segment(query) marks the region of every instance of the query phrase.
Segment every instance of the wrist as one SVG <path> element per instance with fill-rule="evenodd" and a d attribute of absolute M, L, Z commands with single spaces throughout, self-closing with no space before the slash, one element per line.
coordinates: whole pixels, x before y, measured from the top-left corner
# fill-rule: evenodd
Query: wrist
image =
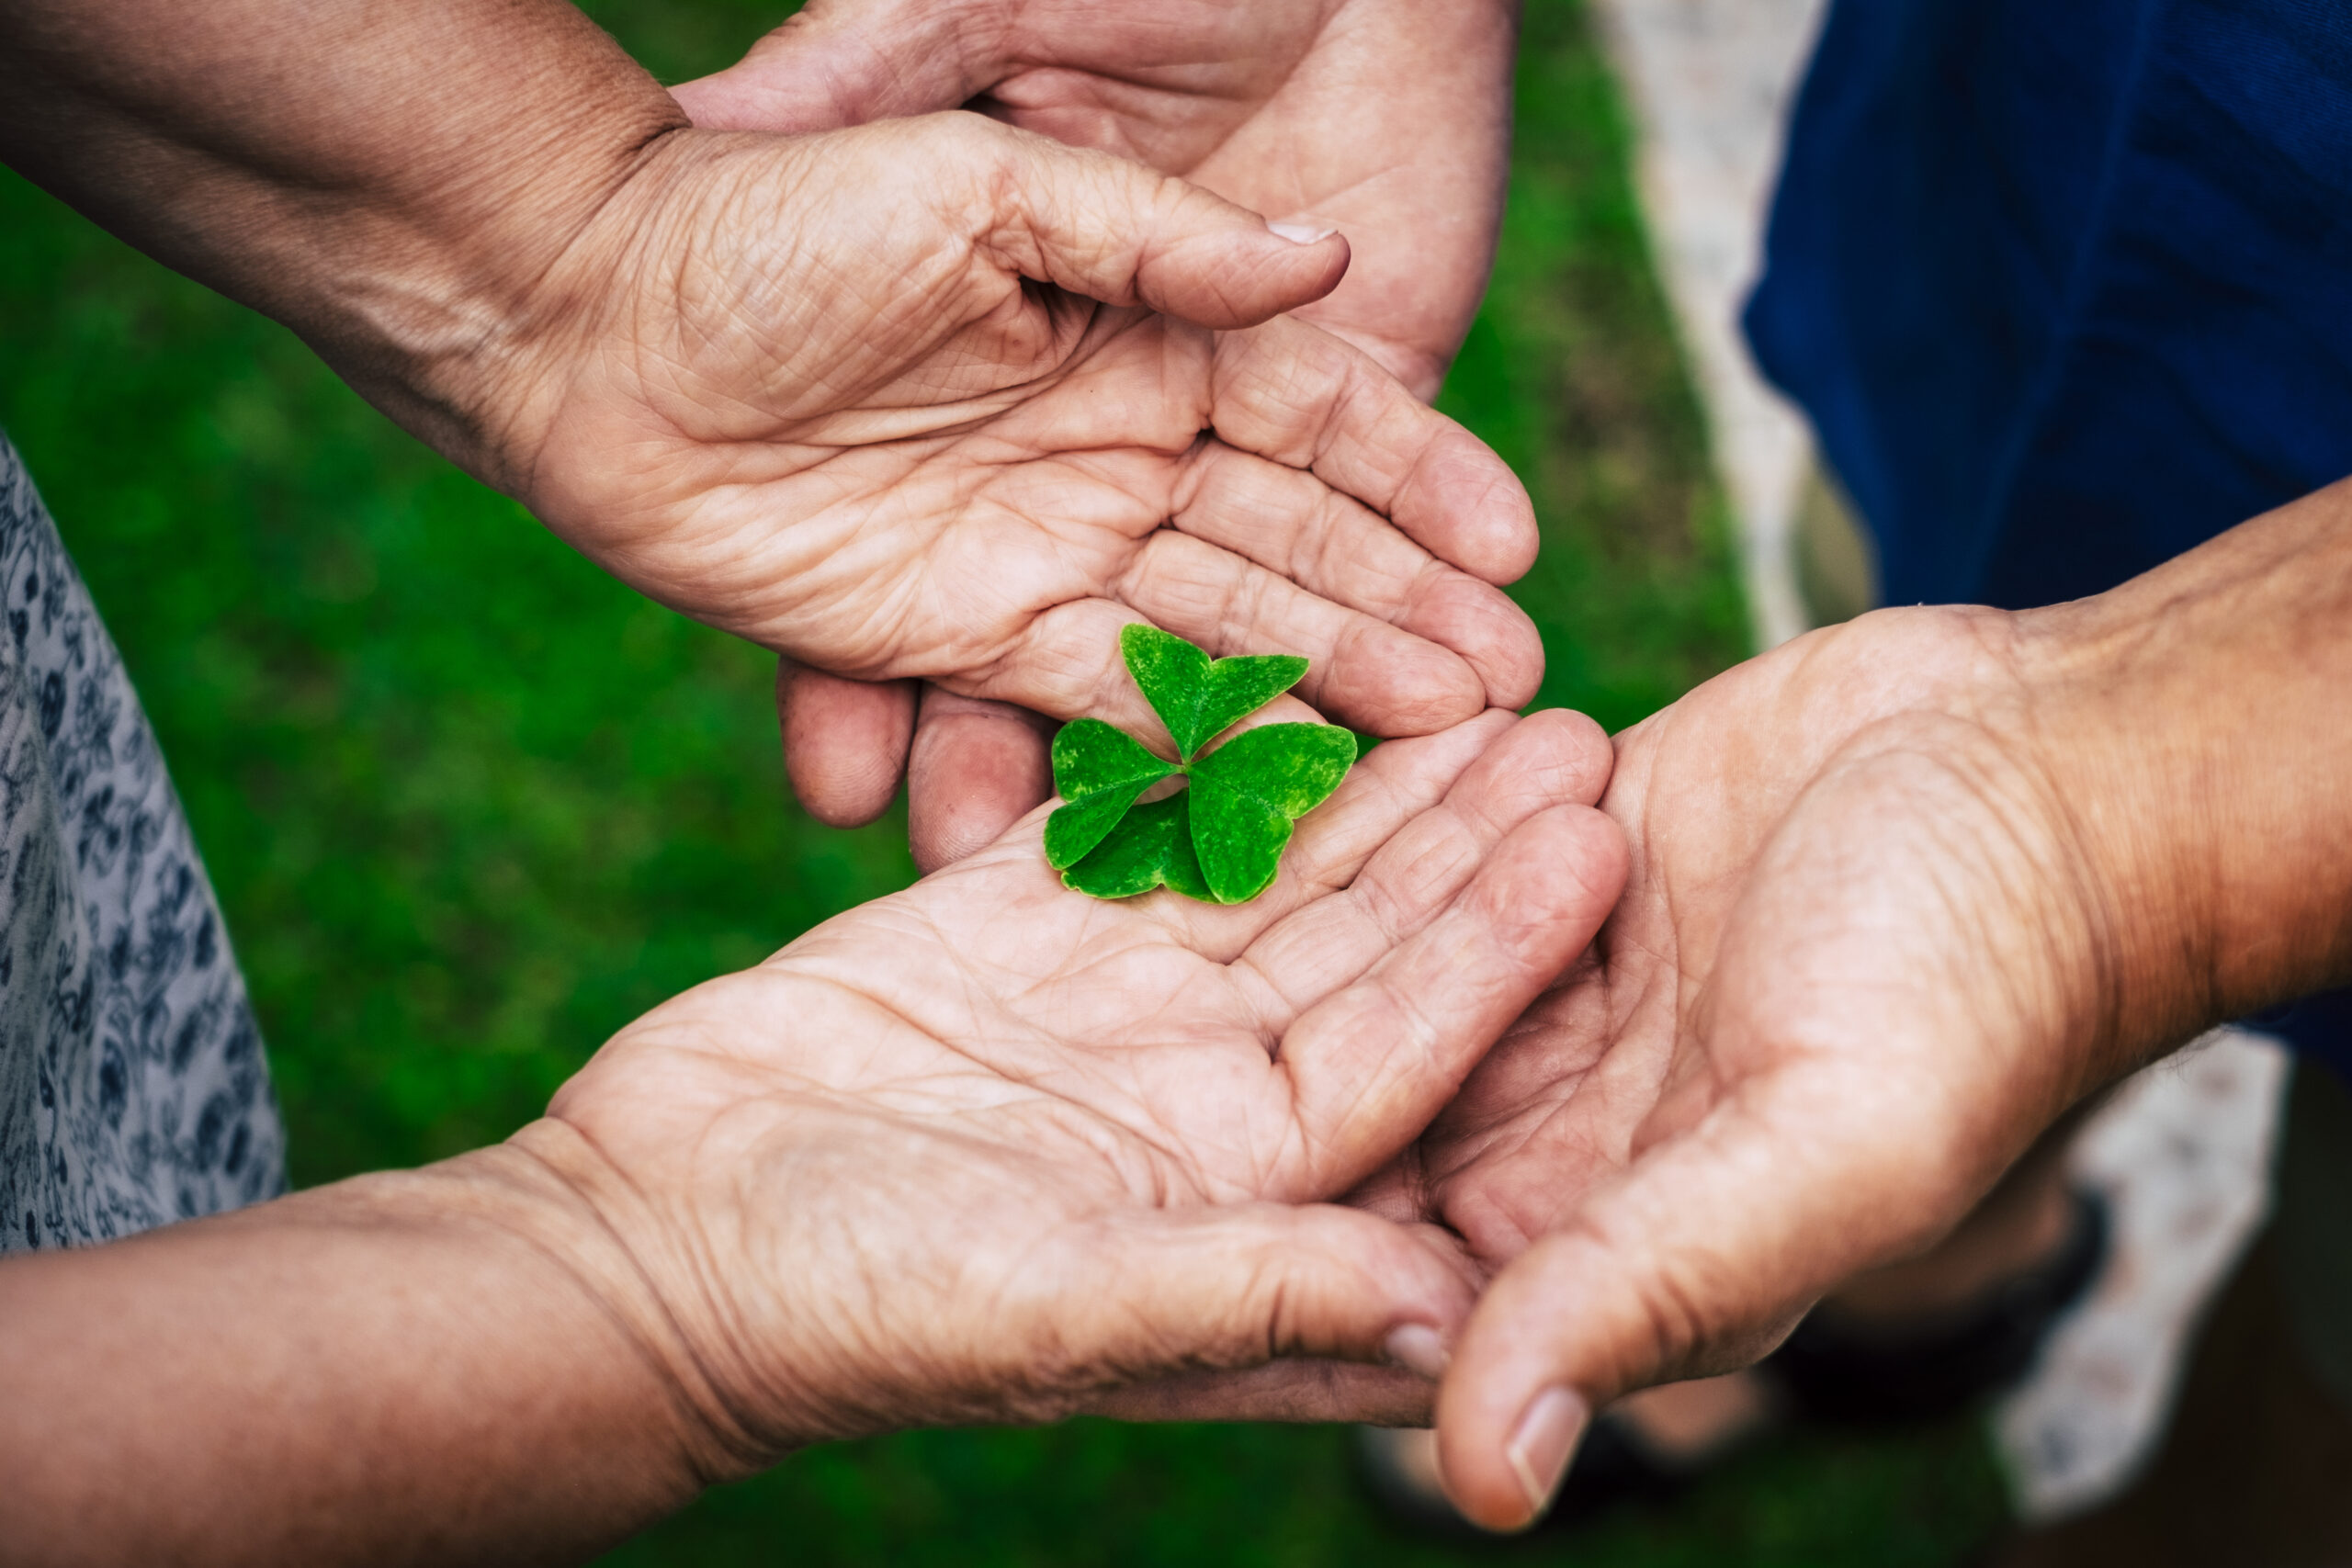
<path fill-rule="evenodd" d="M 2104 595 L 2015 617 L 2032 744 L 2065 810 L 2081 875 L 2104 938 L 2103 1003 L 2122 1066 L 2234 1018 L 2352 976 L 2352 809 L 2340 783 L 2352 770 L 2352 730 L 2343 723 L 2343 693 L 2352 688 L 2352 487 L 2337 485 L 2247 524 Z"/>
<path fill-rule="evenodd" d="M 420 0 L 396 7 L 338 0 L 289 7 L 280 0 L 225 0 L 201 6 L 169 6 L 153 0 L 27 0 L 0 13 L 0 149 L 13 166 L 163 262 L 290 326 L 365 395 L 413 432 L 493 482 L 508 483 L 494 429 L 507 365 L 541 327 L 537 283 L 636 168 L 645 147 L 686 121 L 676 103 L 603 31 L 561 0 Z"/>
<path fill-rule="evenodd" d="M 321 1206 L 312 1229 L 390 1238 L 435 1297 L 479 1296 L 501 1326 L 485 1345 L 468 1347 L 479 1359 L 494 1359 L 512 1373 L 480 1390 L 486 1405 L 516 1423 L 518 1439 L 554 1456 L 569 1446 L 594 1453 L 593 1469 L 625 1480 L 614 1491 L 637 1500 L 615 1505 L 632 1528 L 681 1506 L 711 1481 L 747 1473 L 749 1468 L 713 1442 L 689 1348 L 682 1343 L 643 1263 L 592 1196 L 603 1160 L 576 1135 L 541 1120 L 500 1144 L 412 1171 L 373 1173 L 294 1197 L 291 1204 Z"/>
<path fill-rule="evenodd" d="M 554 1169 L 514 1145 L 405 1172 L 369 1176 L 100 1247 L 0 1260 L 1 1363 L 10 1397 L 0 1403 L 0 1463 L 12 1478 L 8 1546 L 26 1560 L 218 1562 L 524 1561 L 585 1558 L 687 1501 L 707 1475 L 673 1379 L 587 1211 Z"/>
<path fill-rule="evenodd" d="M 521 1129 L 503 1145 L 465 1156 L 473 1180 L 501 1206 L 503 1227 L 560 1274 L 576 1306 L 599 1324 L 602 1340 L 592 1358 L 607 1374 L 619 1368 L 605 1427 L 638 1449 L 638 1463 L 693 1493 L 704 1485 L 747 1477 L 781 1458 L 797 1440 L 757 1418 L 760 1404 L 722 1326 L 711 1322 L 688 1249 L 673 1246 L 658 1203 L 577 1127 L 558 1118 L 543 1118 Z"/>
<path fill-rule="evenodd" d="M 605 242 L 684 126 L 684 114 L 647 78 L 561 116 L 562 146 L 507 124 L 483 133 L 483 146 L 449 182 L 468 187 L 464 198 L 389 193 L 390 207 L 353 220 L 342 248 L 368 254 L 330 293 L 282 313 L 341 376 L 404 427 L 494 489 L 526 498 L 537 442 L 578 358 L 580 337 L 602 302 L 594 291 L 618 258 Z"/>

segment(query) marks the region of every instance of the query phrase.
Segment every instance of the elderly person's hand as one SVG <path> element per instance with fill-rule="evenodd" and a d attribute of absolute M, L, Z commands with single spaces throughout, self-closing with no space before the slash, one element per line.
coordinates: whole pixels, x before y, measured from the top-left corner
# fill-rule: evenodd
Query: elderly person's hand
<path fill-rule="evenodd" d="M 1177 6 L 1143 0 L 1065 0 L 1046 6 L 998 0 L 814 0 L 728 70 L 673 89 L 697 126 L 797 133 L 967 106 L 1073 145 L 1102 149 L 1177 175 L 1279 221 L 1341 229 L 1356 250 L 1350 276 L 1334 293 L 1296 313 L 1363 349 L 1423 399 L 1433 397 L 1483 295 L 1500 215 L 1510 127 L 1510 85 L 1517 6 L 1498 0 L 1430 6 L 1405 0 L 1191 0 Z"/>
<path fill-rule="evenodd" d="M 1893 610 L 1810 636 L 1723 675 L 1623 736 L 1604 809 L 1625 829 L 1633 857 L 1627 894 L 1589 955 L 1512 1029 L 1415 1149 L 1358 1195 L 1374 1213 L 1445 1224 L 1494 1280 L 1455 1355 L 1439 1402 L 1441 1456 L 1450 1492 L 1474 1519 L 1501 1529 L 1525 1522 L 1556 1483 L 1586 1414 L 1634 1387 L 1742 1366 L 1770 1348 L 1815 1298 L 1860 1270 L 1933 1243 L 2064 1108 L 2154 1054 L 2225 1019 L 2352 975 L 2352 483 L 2255 522 L 2108 595 L 2046 611 Z"/>
<path fill-rule="evenodd" d="M 820 927 L 756 969 L 706 984 L 622 1031 L 510 1144 L 412 1174 L 373 1177 L 78 1254 L 38 1255 L 0 1265 L 0 1457 L 12 1479 L 4 1559 L 35 1561 L 517 1561 L 579 1551 L 806 1442 L 922 1423 L 1048 1419 L 1144 1380 L 1302 1356 L 1368 1362 L 1356 1395 L 1414 1415 L 1473 1301 L 1474 1278 L 1442 1235 L 1328 1202 L 1395 1156 L 1449 1097 L 1484 1048 L 1587 942 L 1615 896 L 1623 840 L 1595 809 L 1609 749 L 1589 720 L 1493 714 L 1441 734 L 1377 749 L 1300 829 L 1277 884 L 1252 904 L 1214 907 L 1166 893 L 1106 904 L 1063 888 L 1040 851 L 1043 814 L 951 871 Z"/>
<path fill-rule="evenodd" d="M 950 691 L 1067 717 L 1088 712 L 1144 723 L 1114 634 L 1137 613 L 1219 653 L 1291 650 L 1314 660 L 1303 695 L 1329 716 L 1383 735 L 1421 733 L 1532 695 L 1542 653 L 1531 624 L 1487 578 L 1512 577 L 1532 558 L 1533 527 L 1523 492 L 1497 457 L 1342 342 L 1293 321 L 1232 333 L 1328 288 L 1346 261 L 1340 241 L 1296 243 L 1197 187 L 968 115 L 947 114 L 797 139 L 683 134 L 606 204 L 542 287 L 565 305 L 502 449 L 524 455 L 519 493 L 563 536 L 650 595 L 821 670 L 872 682 L 926 676 Z M 906 695 L 881 717 L 878 810 L 894 784 L 910 716 Z"/>
<path fill-rule="evenodd" d="M 1188 180 L 1284 223 L 1340 230 L 1353 249 L 1349 273 L 1334 291 L 1295 313 L 1362 348 L 1424 400 L 1434 395 L 1484 291 L 1502 206 L 1516 7 L 1497 0 L 1435 6 L 1381 0 L 1035 5 L 996 0 L 817 0 L 764 39 L 739 65 L 673 90 L 698 126 L 797 133 L 966 106 L 1072 144 L 1111 151 Z M 908 772 L 913 850 L 931 867 L 978 846 L 1047 793 L 1044 726 L 1012 706 L 928 690 L 910 744 L 912 693 L 858 684 L 784 660 L 777 688 L 789 773 L 805 807 L 828 822 L 866 821 L 887 807 L 902 763 Z M 1507 581 L 1524 562 L 1491 554 L 1453 558 L 1493 581 Z"/>
<path fill-rule="evenodd" d="M 666 1315 L 705 1329 L 706 1359 L 740 1370 L 739 1385 L 790 1389 L 752 1433 L 764 1448 L 924 1421 L 1047 1418 L 1140 1378 L 1205 1367 L 1254 1366 L 1274 1354 L 1396 1360 L 1423 1371 L 1468 1311 L 1471 1284 L 1442 1238 L 1321 1204 L 1390 1159 L 1443 1104 L 1487 1043 L 1587 941 L 1608 910 L 1623 857 L 1615 829 L 1590 806 L 1605 778 L 1607 742 L 1589 719 L 1560 712 L 1522 720 L 1497 713 L 1435 737 L 1378 748 L 1301 829 L 1274 886 L 1252 903 L 1221 908 L 1163 892 L 1110 904 L 1069 893 L 1043 860 L 1040 814 L 1001 840 L 907 892 L 840 916 L 754 970 L 691 991 L 625 1031 L 555 1100 L 549 1116 L 596 1151 L 580 1182 L 643 1233 L 667 1280 Z"/>
<path fill-rule="evenodd" d="M 797 138 L 695 131 L 662 90 L 568 6 L 440 0 L 401 9 L 255 0 L 194 12 L 114 1 L 15 7 L 0 24 L 0 142 L 13 162 L 174 263 L 297 326 L 358 387 L 624 580 L 677 608 L 822 669 L 877 682 L 916 677 L 1054 716 L 1142 716 L 1115 656 L 1115 628 L 1142 615 L 1218 652 L 1292 650 L 1315 660 L 1303 694 L 1332 717 L 1385 735 L 1425 733 L 1532 694 L 1542 654 L 1531 624 L 1495 586 L 1532 560 L 1535 530 L 1525 495 L 1498 459 L 1344 343 L 1278 314 L 1327 294 L 1347 266 L 1343 239 L 1278 234 L 1257 215 L 1137 164 L 956 112 Z M 899 757 L 880 762 L 886 801 Z"/>

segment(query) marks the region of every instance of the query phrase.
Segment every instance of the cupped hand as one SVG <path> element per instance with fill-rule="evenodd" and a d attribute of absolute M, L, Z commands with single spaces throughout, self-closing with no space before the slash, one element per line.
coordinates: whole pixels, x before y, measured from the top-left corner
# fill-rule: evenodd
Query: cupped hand
<path fill-rule="evenodd" d="M 1347 277 L 1295 314 L 1361 348 L 1423 400 L 1433 397 L 1478 305 L 1491 265 L 1507 171 L 1516 6 L 1491 1 L 1431 6 L 1401 0 L 1204 0 L 1185 4 L 1015 4 L 1011 0 L 817 0 L 763 39 L 735 67 L 674 89 L 696 124 L 717 129 L 801 132 L 966 106 L 1028 130 L 1136 160 L 1308 232 L 1337 228 L 1352 248 Z M 928 870 L 979 845 L 1049 792 L 1045 725 L 1020 708 L 930 691 L 876 690 L 786 661 L 777 684 L 787 769 L 803 805 L 822 820 L 845 826 L 870 819 L 886 807 L 905 768 L 914 856 Z"/>
<path fill-rule="evenodd" d="M 1179 175 L 1278 221 L 1343 231 L 1356 253 L 1348 279 L 1298 314 L 1366 351 L 1424 400 L 1434 396 L 1483 295 L 1502 208 L 1510 126 L 1510 87 L 1518 6 L 1498 0 L 1434 6 L 1397 0 L 1185 0 L 1177 6 L 1132 0 L 814 0 L 728 70 L 673 89 L 697 126 L 797 133 L 967 106 L 1070 144 L 1103 150 Z"/>
<path fill-rule="evenodd" d="M 1115 629 L 1140 615 L 1218 652 L 1292 650 L 1314 661 L 1301 694 L 1329 716 L 1383 735 L 1425 733 L 1532 694 L 1542 655 L 1531 624 L 1489 581 L 1524 570 L 1535 538 L 1525 495 L 1498 459 L 1341 342 L 1274 313 L 1327 291 L 1347 263 L 1342 241 L 1297 243 L 1196 186 L 962 113 L 792 139 L 681 132 L 652 152 L 544 285 L 549 340 L 520 363 L 514 449 L 526 498 L 565 537 L 648 594 L 815 668 L 869 682 L 926 678 L 966 698 L 998 699 L 1050 716 L 1148 721 L 1116 658 Z M 905 696 L 852 716 L 881 738 L 886 786 L 905 750 Z"/>
<path fill-rule="evenodd" d="M 1165 892 L 1110 904 L 1063 889 L 1039 848 L 1044 813 L 945 873 L 821 926 L 756 969 L 704 985 L 624 1030 L 563 1091 L 523 1141 L 570 1176 L 652 1286 L 660 1329 L 728 1467 L 821 1438 L 929 1422 L 1049 1418 L 1135 1381 L 1295 1356 L 1397 1361 L 1424 1371 L 1470 1307 L 1473 1281 L 1437 1235 L 1326 1202 L 1395 1155 L 1452 1094 L 1484 1048 L 1587 940 L 1608 908 L 1623 853 L 1616 829 L 1592 807 L 1609 765 L 1606 739 L 1575 715 L 1488 715 L 1442 733 L 1378 748 L 1300 829 L 1277 884 L 1253 904 L 1209 907 Z"/>
<path fill-rule="evenodd" d="M 2042 766 L 2014 617 L 1989 611 L 1892 611 L 1815 634 L 1725 673 L 1623 736 L 1604 808 L 1624 829 L 1633 853 L 1627 894 L 1590 953 L 1512 1028 L 1417 1146 L 1357 1195 L 1374 1213 L 1446 1225 L 1491 1283 L 1456 1352 L 1437 1407 L 1448 1487 L 1469 1517 L 1494 1529 L 1519 1526 L 1540 1508 L 1589 1413 L 1634 1387 L 1742 1366 L 1772 1347 L 1816 1296 L 1864 1268 L 1927 1246 L 1958 1221 L 2039 1131 L 2121 1063 L 2107 1008 L 2108 928 L 2079 856 L 2078 810 Z"/>

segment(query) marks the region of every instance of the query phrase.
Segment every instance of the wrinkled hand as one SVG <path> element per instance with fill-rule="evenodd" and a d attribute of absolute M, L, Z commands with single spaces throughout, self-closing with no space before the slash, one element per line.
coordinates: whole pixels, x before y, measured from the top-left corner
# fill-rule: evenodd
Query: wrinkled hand
<path fill-rule="evenodd" d="M 2040 765 L 2011 617 L 1987 611 L 1894 611 L 1814 635 L 1727 672 L 1622 737 L 1604 809 L 1624 828 L 1632 853 L 1629 888 L 1591 953 L 1509 1032 L 1415 1149 L 1358 1195 L 1374 1212 L 1450 1226 L 1482 1272 L 1498 1272 L 1455 1355 L 1438 1404 L 1443 1469 L 1458 1504 L 1494 1529 L 1523 1523 L 1555 1478 L 1586 1413 L 1638 1386 L 1741 1366 L 1770 1348 L 1815 1297 L 1863 1268 L 1927 1245 L 1955 1224 L 2042 1127 L 2121 1063 L 2112 1060 L 2100 993 L 2104 928 L 2077 855 L 2074 809 Z"/>
<path fill-rule="evenodd" d="M 1179 5 L 1069 0 L 1042 5 L 997 0 L 814 0 L 728 70 L 673 90 L 698 126 L 797 133 L 967 106 L 1069 144 L 1101 149 L 1185 178 L 1275 220 L 1340 229 L 1356 252 L 1348 279 L 1298 314 L 1363 349 L 1423 399 L 1433 397 L 1484 291 L 1502 207 L 1510 122 L 1509 94 L 1517 6 L 1490 0 L 1432 6 L 1398 0 L 1193 0 Z"/>
<path fill-rule="evenodd" d="M 708 1470 L 747 1469 L 799 1442 L 918 1423 L 1050 1418 L 1135 1380 L 1303 1355 L 1421 1366 L 1469 1311 L 1474 1285 L 1449 1244 L 1433 1233 L 1323 1202 L 1395 1156 L 1452 1093 L 1482 1050 L 1589 937 L 1608 905 L 1577 869 L 1623 863 L 1617 830 L 1589 806 L 1606 776 L 1607 740 L 1578 716 L 1488 715 L 1443 733 L 1377 749 L 1300 829 L 1277 884 L 1255 903 L 1220 908 L 1164 893 L 1111 905 L 1066 891 L 1042 859 L 1042 811 L 998 844 L 912 888 L 831 920 L 754 970 L 709 983 L 656 1010 L 610 1042 L 521 1138 L 585 1193 L 653 1292 L 645 1341 L 663 1345 L 714 1445 Z M 1429 1385 L 1392 1371 L 1419 1404 Z"/>
<path fill-rule="evenodd" d="M 1535 543 L 1526 496 L 1498 458 L 1336 339 L 1272 314 L 1328 290 L 1347 262 L 1342 241 L 1295 243 L 1213 196 L 1129 164 L 958 113 L 792 140 L 686 133 L 670 139 L 605 207 L 545 288 L 552 341 L 526 361 L 518 432 L 525 500 L 576 546 L 651 596 L 810 665 L 870 682 L 924 677 L 967 697 L 1001 699 L 1049 716 L 1143 720 L 1115 651 L 1117 626 L 1144 617 L 1218 651 L 1285 649 L 1315 660 L 1302 694 L 1329 716 L 1384 735 L 1424 733 L 1529 695 L 1540 671 L 1540 644 L 1525 617 L 1487 581 L 1523 570 Z M 865 717 L 905 742 L 904 707 Z"/>
<path fill-rule="evenodd" d="M 1431 6 L 1397 0 L 1281 0 L 1275 3 L 1015 5 L 1009 0 L 819 0 L 767 37 L 739 65 L 674 90 L 697 124 L 717 129 L 800 132 L 965 106 L 1071 144 L 1102 149 L 1181 176 L 1282 222 L 1340 230 L 1353 250 L 1348 275 L 1335 290 L 1295 313 L 1363 349 L 1424 400 L 1434 396 L 1484 291 L 1502 208 L 1516 7 L 1490 1 Z M 885 808 L 905 766 L 915 856 L 928 869 L 979 846 L 1050 791 L 1044 745 L 1052 727 L 1012 706 L 926 692 L 909 747 L 911 693 L 865 688 L 786 662 L 780 669 L 778 693 L 788 770 L 803 804 L 822 820 L 847 826 Z"/>

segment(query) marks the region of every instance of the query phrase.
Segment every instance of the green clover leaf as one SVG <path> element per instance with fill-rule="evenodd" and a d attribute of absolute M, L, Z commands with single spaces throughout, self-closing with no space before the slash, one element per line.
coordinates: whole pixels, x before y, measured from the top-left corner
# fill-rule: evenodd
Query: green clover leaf
<path fill-rule="evenodd" d="M 1145 893 L 1163 885 L 1201 901 L 1216 901 L 1193 847 L 1189 810 L 1190 792 L 1133 807 L 1092 852 L 1065 871 L 1065 885 L 1100 898 L 1122 898 Z"/>
<path fill-rule="evenodd" d="M 1069 804 L 1053 814 L 1046 829 L 1045 845 L 1049 863 L 1059 870 L 1073 866 L 1110 833 L 1146 788 L 1178 771 L 1122 731 L 1098 719 L 1080 718 L 1066 725 L 1057 734 L 1050 751 L 1057 788 Z"/>
<path fill-rule="evenodd" d="M 1215 660 L 1185 640 L 1148 626 L 1128 626 L 1120 639 L 1129 671 L 1176 742 L 1181 761 L 1170 765 L 1117 729 L 1097 719 L 1074 719 L 1057 735 L 1052 750 L 1056 785 L 1066 803 L 1049 818 L 1044 839 L 1047 858 L 1072 888 L 1106 899 L 1131 897 L 1164 886 L 1203 901 L 1238 903 L 1257 896 L 1272 884 L 1296 819 L 1330 796 L 1359 753 L 1357 739 L 1343 728 L 1303 723 L 1262 725 L 1201 756 L 1201 746 L 1296 682 L 1309 666 L 1297 656 L 1243 656 Z M 1136 804 L 1152 784 L 1182 775 L 1189 787 L 1162 799 Z"/>
<path fill-rule="evenodd" d="M 1278 655 L 1240 656 L 1211 660 L 1202 649 L 1183 639 L 1143 624 L 1129 624 L 1121 632 L 1121 649 L 1133 678 L 1169 730 L 1182 762 L 1190 763 L 1202 745 L 1299 682 L 1310 663 L 1303 657 Z"/>
<path fill-rule="evenodd" d="M 1193 843 L 1204 876 L 1220 902 L 1238 903 L 1254 897 L 1274 880 L 1281 853 L 1293 835 L 1295 820 L 1331 795 L 1357 757 L 1354 737 L 1343 728 L 1287 722 L 1245 731 L 1203 759 L 1191 771 Z"/>

